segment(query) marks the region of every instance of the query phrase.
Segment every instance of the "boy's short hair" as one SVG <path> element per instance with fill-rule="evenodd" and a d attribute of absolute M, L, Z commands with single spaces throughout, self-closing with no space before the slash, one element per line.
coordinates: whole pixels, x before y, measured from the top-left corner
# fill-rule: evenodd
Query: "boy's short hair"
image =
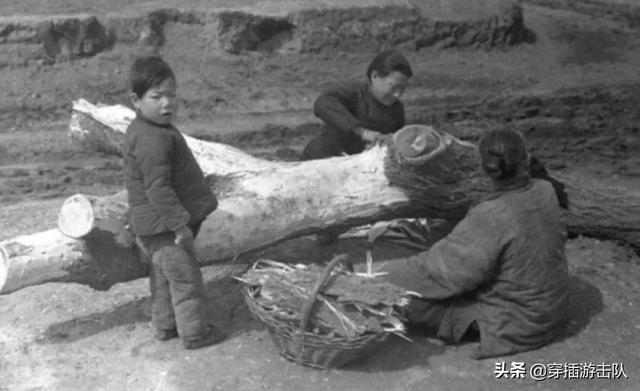
<path fill-rule="evenodd" d="M 412 67 L 404 55 L 394 50 L 387 50 L 380 53 L 372 60 L 367 69 L 366 74 L 369 81 L 374 70 L 379 76 L 384 77 L 388 76 L 391 72 L 399 72 L 409 78 L 413 76 Z"/>
<path fill-rule="evenodd" d="M 131 66 L 129 78 L 130 88 L 133 93 L 140 99 L 149 89 L 162 83 L 168 79 L 173 79 L 175 82 L 175 76 L 170 66 L 159 56 L 146 56 L 136 58 Z"/>

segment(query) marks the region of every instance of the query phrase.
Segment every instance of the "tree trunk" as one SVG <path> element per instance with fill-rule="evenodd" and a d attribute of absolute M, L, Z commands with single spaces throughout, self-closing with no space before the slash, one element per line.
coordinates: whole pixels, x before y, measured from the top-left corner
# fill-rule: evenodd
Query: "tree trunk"
<path fill-rule="evenodd" d="M 57 228 L 29 235 L 24 235 L 0 242 L 0 294 L 8 293 L 28 286 L 50 282 L 75 282 L 85 284 L 97 289 L 106 289 L 118 282 L 131 280 L 148 274 L 148 264 L 141 261 L 139 252 L 132 242 L 118 242 L 110 231 L 94 230 L 80 240 L 64 236 Z"/>
<path fill-rule="evenodd" d="M 57 226 L 61 233 L 72 238 L 81 238 L 87 235 L 94 230 L 113 232 L 117 234 L 116 239 L 117 242 L 128 243 L 132 243 L 131 235 L 122 229 L 126 226 L 128 209 L 127 200 L 127 191 L 122 191 L 110 196 L 102 197 L 80 194 L 75 195 L 66 200 L 61 211 L 58 216 Z"/>
<path fill-rule="evenodd" d="M 194 154 L 206 173 L 219 200 L 219 206 L 204 222 L 195 243 L 202 265 L 233 258 L 243 253 L 267 247 L 284 240 L 318 232 L 331 226 L 349 227 L 386 219 L 424 214 L 435 217 L 459 219 L 478 194 L 477 177 L 462 169 L 442 169 L 457 161 L 460 167 L 467 168 L 475 165 L 475 147 L 435 133 L 431 140 L 435 145 L 422 144 L 417 148 L 431 151 L 438 146 L 436 153 L 422 157 L 432 159 L 425 165 L 408 162 L 398 163 L 387 145 L 378 145 L 358 155 L 303 162 L 271 162 L 252 157 L 232 147 L 215 143 L 207 143 L 186 137 L 191 146 L 195 145 Z M 103 198 L 81 195 L 72 196 L 62 207 L 58 221 L 60 231 L 76 240 L 61 240 L 50 232 L 45 242 L 41 240 L 32 253 L 47 253 L 47 259 L 64 258 L 60 265 L 44 264 L 35 258 L 33 262 L 23 262 L 15 255 L 5 257 L 4 266 L 6 270 L 23 270 L 24 274 L 8 273 L 10 281 L 0 288 L 1 293 L 29 285 L 49 281 L 77 281 L 103 288 L 115 283 L 143 276 L 146 269 L 141 262 L 136 260 L 137 254 L 132 245 L 133 241 L 126 229 L 126 192 Z M 123 107 L 106 107 L 103 111 L 75 113 L 71 128 L 72 138 L 86 147 L 105 152 L 117 153 L 122 150 L 120 130 L 124 130 L 131 111 Z M 52 244 L 58 241 L 77 250 L 73 257 L 65 256 L 62 250 L 50 250 Z M 407 190 L 391 185 L 388 173 L 412 184 Z M 90 265 L 103 272 L 88 276 L 85 265 Z M 124 269 L 128 275 L 117 274 L 109 275 L 105 269 Z M 104 112 L 122 114 L 120 122 L 115 116 L 99 116 Z M 99 259 L 107 266 L 98 268 L 93 262 Z M 127 252 L 110 251 L 110 247 Z M 412 180 L 411 176 L 418 176 L 420 180 Z M 52 267 L 57 273 L 47 273 Z M 215 155 L 214 162 L 207 159 Z"/>
<path fill-rule="evenodd" d="M 83 149 L 122 156 L 124 137 L 127 127 L 135 117 L 135 112 L 123 105 L 107 106 L 96 106 L 85 100 L 81 99 L 73 102 L 73 109 L 69 129 L 69 136 L 74 144 Z M 203 141 L 184 135 L 188 145 L 205 174 L 212 174 L 223 176 L 233 172 L 241 172 L 257 170 L 264 168 L 274 168 L 286 165 L 286 163 L 268 161 L 254 157 L 228 145 Z"/>
<path fill-rule="evenodd" d="M 398 131 L 388 143 L 375 146 L 357 155 L 301 162 L 271 162 L 255 158 L 229 146 L 186 138 L 219 200 L 219 207 L 204 222 L 196 242 L 199 259 L 203 265 L 224 261 L 246 252 L 258 250 L 288 239 L 318 232 L 329 227 L 342 228 L 401 217 L 422 217 L 460 220 L 471 204 L 489 192 L 487 182 L 478 170 L 479 163 L 477 147 L 423 126 L 414 126 Z M 125 193 L 103 198 L 78 195 L 72 197 L 62 206 L 58 228 L 73 240 L 52 231 L 23 237 L 0 244 L 3 255 L 0 273 L 0 293 L 48 281 L 76 281 L 102 289 L 115 283 L 145 276 L 147 266 L 140 261 L 131 236 L 125 228 L 127 204 Z M 576 178 L 555 174 L 567 185 L 573 208 L 565 216 L 571 233 L 624 241 L 640 249 L 640 222 L 633 218 L 640 212 L 640 195 L 636 192 L 607 188 Z M 76 104 L 71 126 L 71 137 L 86 148 L 117 153 L 122 150 L 122 134 L 131 118 L 131 111 L 121 106 L 98 109 L 85 102 L 81 108 Z M 12 242 L 32 247 L 30 251 L 11 251 Z"/>
<path fill-rule="evenodd" d="M 604 185 L 597 181 L 554 172 L 553 176 L 565 183 L 570 201 L 570 210 L 562 212 L 568 228 L 568 233 L 572 238 L 580 235 L 614 241 L 631 246 L 636 252 L 640 252 L 640 196 L 640 192 L 627 188 Z"/>
<path fill-rule="evenodd" d="M 570 211 L 563 213 L 571 236 L 582 235 L 614 240 L 629 244 L 640 250 L 640 224 L 635 217 L 640 215 L 640 194 L 630 189 L 604 186 L 594 181 L 553 171 L 553 176 L 566 184 L 571 204 Z M 431 198 L 433 194 L 452 192 L 453 202 L 444 202 L 439 212 L 435 204 L 439 199 L 423 208 L 421 216 L 457 219 L 462 212 L 457 206 L 467 206 L 477 195 L 487 192 L 487 184 L 479 174 L 477 155 L 467 149 L 465 159 L 455 160 L 462 152 L 458 149 L 456 153 L 448 153 L 438 160 L 425 165 L 396 165 L 394 161 L 385 160 L 385 175 L 392 186 L 401 188 L 403 192 L 412 198 L 411 209 L 417 213 L 424 198 Z M 83 100 L 75 102 L 70 134 L 73 139 L 90 149 L 97 150 L 108 148 L 121 150 L 124 130 L 135 114 L 122 106 L 108 106 L 98 108 Z M 230 147 L 219 144 L 200 141 L 187 136 L 187 140 L 203 170 L 208 174 L 223 175 L 230 172 L 250 170 L 260 166 L 269 166 L 276 170 L 288 163 L 269 162 L 251 157 Z M 418 138 L 415 132 L 406 129 L 396 135 L 392 148 L 402 152 L 407 156 L 413 155 L 400 145 L 413 145 Z M 457 174 L 449 177 L 442 175 L 444 188 L 430 187 L 428 195 L 421 183 L 443 168 Z M 450 128 L 449 131 L 457 137 L 477 137 L 482 133 L 480 129 Z M 101 138 L 110 140 L 108 144 L 86 145 L 87 135 L 103 132 L 109 135 Z M 232 157 L 214 162 L 210 160 L 213 153 Z M 463 149 L 471 145 L 455 139 L 455 145 Z M 104 124 L 100 130 L 96 129 L 97 120 Z M 470 191 L 466 200 L 460 192 Z M 238 164 L 234 163 L 236 159 L 243 162 Z"/>

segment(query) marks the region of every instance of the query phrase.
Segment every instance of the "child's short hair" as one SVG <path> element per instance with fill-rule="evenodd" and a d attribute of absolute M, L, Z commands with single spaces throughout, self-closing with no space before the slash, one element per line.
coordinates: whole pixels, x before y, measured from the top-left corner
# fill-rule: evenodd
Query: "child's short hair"
<path fill-rule="evenodd" d="M 529 156 L 524 137 L 520 132 L 509 129 L 496 129 L 487 133 L 481 140 L 479 146 L 483 170 L 490 176 L 496 179 L 503 180 L 507 180 L 515 178 L 520 172 L 528 170 L 529 160 Z"/>
<path fill-rule="evenodd" d="M 137 57 L 131 66 L 129 78 L 130 89 L 139 99 L 150 89 L 162 83 L 168 79 L 173 79 L 175 82 L 175 76 L 171 68 L 160 56 L 151 56 Z"/>
<path fill-rule="evenodd" d="M 367 69 L 366 74 L 367 77 L 370 81 L 371 76 L 374 71 L 380 76 L 385 77 L 394 71 L 399 72 L 408 77 L 412 77 L 413 75 L 412 69 L 407 59 L 403 55 L 396 51 L 392 50 L 388 50 L 380 53 L 372 60 Z"/>

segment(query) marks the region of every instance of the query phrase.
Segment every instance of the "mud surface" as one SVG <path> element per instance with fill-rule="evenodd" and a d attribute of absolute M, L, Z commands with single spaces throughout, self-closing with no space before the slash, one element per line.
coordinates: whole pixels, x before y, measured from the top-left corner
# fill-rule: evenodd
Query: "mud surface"
<path fill-rule="evenodd" d="M 252 319 L 231 276 L 242 271 L 244 264 L 204 267 L 209 313 L 230 334 L 227 342 L 194 352 L 182 350 L 176 341 L 164 343 L 153 341 L 147 308 L 149 293 L 146 279 L 116 285 L 105 292 L 74 284 L 44 284 L 0 297 L 0 390 L 425 390 L 508 390 L 512 389 L 571 390 L 640 390 L 640 311 L 640 258 L 625 246 L 589 238 L 576 238 L 567 243 L 572 275 L 571 320 L 563 337 L 543 349 L 500 359 L 476 361 L 467 358 L 474 344 L 451 347 L 430 339 L 418 339 L 411 343 L 393 338 L 374 355 L 342 370 L 318 371 L 297 366 L 279 357 L 264 328 Z M 535 154 L 552 169 L 583 176 L 605 184 L 640 192 L 640 9 L 634 1 L 580 0 L 529 0 L 522 2 L 527 41 L 514 46 L 453 45 L 403 46 L 414 68 L 415 77 L 405 99 L 409 122 L 430 123 L 474 140 L 483 129 L 508 125 L 525 132 Z M 0 41 L 0 70 L 4 82 L 0 99 L 0 239 L 53 228 L 58 208 L 66 197 L 77 192 L 104 195 L 120 190 L 122 164 L 118 158 L 77 150 L 68 141 L 66 134 L 72 100 L 82 97 L 94 102 L 127 103 L 126 78 L 129 61 L 141 48 L 137 29 L 130 42 L 122 39 L 91 54 L 89 45 L 75 55 L 42 57 L 30 43 Z M 362 77 L 373 47 L 354 50 L 326 45 L 319 50 L 279 50 L 245 41 L 236 52 L 214 45 L 205 24 L 168 22 L 163 25 L 163 45 L 156 49 L 175 67 L 182 106 L 178 125 L 184 132 L 209 140 L 225 142 L 267 159 L 295 160 L 318 126 L 310 110 L 315 95 L 332 82 Z M 0 6 L 0 14 L 19 20 L 58 14 L 96 15 L 101 20 L 179 7 L 174 1 L 66 1 L 4 0 Z M 496 379 L 494 370 L 500 361 L 532 364 L 576 363 L 623 364 L 627 378 L 547 379 Z M 325 261 L 340 250 L 364 261 L 365 243 L 354 238 L 321 248 L 310 238 L 300 238 L 254 255 L 290 262 Z M 375 248 L 376 261 L 391 260 L 410 254 L 407 249 L 386 245 Z M 271 17 L 285 2 L 260 3 L 244 0 L 241 6 Z M 371 6 L 406 6 L 410 1 L 371 1 Z M 212 2 L 192 1 L 190 9 L 200 12 Z M 287 2 L 287 10 L 303 10 L 308 2 Z M 238 7 L 238 1 L 216 1 L 216 7 Z"/>

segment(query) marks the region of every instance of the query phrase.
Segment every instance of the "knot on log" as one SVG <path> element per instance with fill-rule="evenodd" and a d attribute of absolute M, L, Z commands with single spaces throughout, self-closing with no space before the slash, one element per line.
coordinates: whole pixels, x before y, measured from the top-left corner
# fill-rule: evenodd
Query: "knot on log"
<path fill-rule="evenodd" d="M 451 136 L 437 132 L 432 126 L 422 125 L 407 125 L 393 134 L 393 147 L 396 153 L 395 157 L 401 164 L 414 166 L 421 165 L 434 158 L 445 151 L 451 145 L 452 141 Z"/>
<path fill-rule="evenodd" d="M 477 148 L 474 144 L 461 141 L 448 134 L 437 131 L 433 127 L 424 125 L 408 125 L 396 132 L 388 149 L 384 164 L 385 174 L 391 185 L 401 188 L 418 208 L 420 214 L 434 218 L 462 218 L 468 208 L 478 197 L 480 193 L 488 190 L 488 183 L 479 170 L 480 159 Z"/>

